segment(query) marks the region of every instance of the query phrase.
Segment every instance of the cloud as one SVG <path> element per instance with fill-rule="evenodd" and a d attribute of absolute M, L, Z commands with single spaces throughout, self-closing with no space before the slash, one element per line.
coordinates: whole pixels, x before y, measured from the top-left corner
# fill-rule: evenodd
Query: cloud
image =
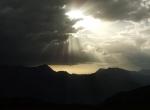
<path fill-rule="evenodd" d="M 131 0 L 133 1 L 129 0 L 89 0 L 89 5 L 92 4 L 96 8 L 92 8 L 93 10 L 92 9 L 91 13 L 96 12 L 95 14 L 102 19 L 109 20 L 129 20 L 138 21 L 143 19 L 148 18 L 150 17 L 150 4 L 149 0 Z M 89 10 L 90 12 L 90 9 Z"/>
<path fill-rule="evenodd" d="M 1 64 L 30 64 L 49 63 L 53 62 L 55 63 L 53 54 L 58 53 L 57 57 L 61 57 L 62 53 L 61 54 L 61 49 L 62 43 L 66 41 L 68 37 L 67 33 L 73 32 L 75 31 L 71 28 L 74 21 L 70 22 L 65 15 L 65 10 L 63 9 L 62 8 L 67 0 L 34 0 L 28 0 L 30 1 L 22 0 L 1 0 L 0 3 L 0 56 Z M 53 43 L 55 41 L 60 45 L 56 47 Z M 42 54 L 48 54 L 46 55 L 40 55 Z M 45 58 L 42 57 L 45 56 Z"/>
<path fill-rule="evenodd" d="M 86 41 L 83 43 L 86 44 L 85 51 L 90 52 L 87 54 L 89 54 L 93 53 L 98 60 L 95 62 L 94 60 L 93 62 L 101 64 L 101 67 L 117 67 L 129 69 L 133 70 L 138 69 L 144 68 L 145 69 L 149 69 L 150 61 L 150 38 L 149 33 L 150 23 L 148 19 L 147 20 L 143 20 L 139 22 L 132 21 L 128 20 L 121 20 L 113 22 L 106 28 L 104 30 L 100 29 L 101 31 L 94 36 L 94 38 L 92 34 L 88 36 L 92 36 L 89 38 L 80 38 L 83 39 Z M 87 40 L 84 39 L 89 39 Z"/>
<path fill-rule="evenodd" d="M 85 7 L 82 9 L 87 9 L 87 12 L 93 14 L 94 11 L 96 17 L 102 20 L 103 24 L 109 24 L 104 28 L 99 29 L 98 33 L 94 34 L 89 32 L 78 32 L 81 37 L 70 37 L 66 36 L 66 33 L 74 31 L 71 27 L 74 22 L 70 22 L 64 14 L 66 10 L 61 8 L 68 2 L 75 3 L 69 0 L 28 0 L 30 1 L 22 0 L 1 0 L 0 5 L 0 64 L 32 65 L 47 64 L 79 64 L 90 63 L 106 67 L 117 66 L 117 67 L 136 68 L 148 68 L 150 64 L 150 38 L 149 34 L 150 24 L 150 4 L 149 0 L 86 0 L 78 1 L 77 3 L 81 7 Z"/>
<path fill-rule="evenodd" d="M 118 42 L 110 43 L 110 45 L 105 47 L 104 47 L 108 54 L 113 56 L 112 58 L 114 57 L 119 60 L 120 63 L 123 63 L 127 65 L 128 66 L 130 66 L 127 68 L 130 68 L 131 65 L 139 68 L 149 68 L 150 57 L 150 53 L 149 51 L 144 49 L 143 46 L 144 48 L 145 43 L 142 44 L 144 45 L 139 46 L 138 44 L 140 43 L 136 42 L 133 42 L 136 40 L 132 40 L 130 41 L 122 42 Z M 119 59 L 120 55 L 122 59 Z M 116 66 L 121 66 L 120 64 Z"/>

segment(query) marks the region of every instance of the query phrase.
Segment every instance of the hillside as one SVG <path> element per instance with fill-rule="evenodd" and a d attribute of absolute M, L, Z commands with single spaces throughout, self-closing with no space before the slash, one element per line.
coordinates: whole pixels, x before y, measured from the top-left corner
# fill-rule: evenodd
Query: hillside
<path fill-rule="evenodd" d="M 69 74 L 66 72 L 56 72 L 54 71 L 46 65 L 42 65 L 42 66 L 35 67 L 9 66 L 1 66 L 0 69 L 0 96 L 3 100 L 6 96 L 7 99 L 16 98 L 24 98 L 38 100 L 42 101 L 46 103 L 63 104 L 87 104 L 92 105 L 99 104 L 106 100 L 108 98 L 119 92 L 124 91 L 128 91 L 142 86 L 143 85 L 140 81 L 139 83 L 140 77 L 137 78 L 137 75 L 133 72 L 117 68 L 101 69 L 96 72 L 96 73 L 89 75 L 81 75 Z"/>

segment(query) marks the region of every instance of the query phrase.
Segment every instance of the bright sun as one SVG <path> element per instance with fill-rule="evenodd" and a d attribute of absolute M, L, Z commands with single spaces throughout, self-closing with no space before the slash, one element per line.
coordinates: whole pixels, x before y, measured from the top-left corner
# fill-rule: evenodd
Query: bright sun
<path fill-rule="evenodd" d="M 101 20 L 99 19 L 94 18 L 94 17 L 89 15 L 85 15 L 81 10 L 72 10 L 66 13 L 66 14 L 69 18 L 70 19 L 79 19 L 78 23 L 77 21 L 76 23 L 73 27 L 76 29 L 80 28 L 84 28 L 86 30 L 90 30 L 88 31 L 94 32 L 98 31 L 102 26 L 103 24 Z"/>

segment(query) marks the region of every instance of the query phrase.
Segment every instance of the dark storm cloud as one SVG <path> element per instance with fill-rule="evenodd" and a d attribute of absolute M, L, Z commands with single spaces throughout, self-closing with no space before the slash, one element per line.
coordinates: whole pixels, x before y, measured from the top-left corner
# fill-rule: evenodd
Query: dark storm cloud
<path fill-rule="evenodd" d="M 57 61 L 57 57 L 59 57 L 63 60 L 63 57 L 61 58 L 61 44 L 58 43 L 60 43 L 64 42 L 68 37 L 66 33 L 74 31 L 71 27 L 73 23 L 74 22 L 69 22 L 69 20 L 65 17 L 64 13 L 65 13 L 63 9 L 62 11 L 62 6 L 68 1 L 62 0 L 1 0 L 0 3 L 0 64 L 33 64 L 57 62 L 57 63 L 64 63 L 60 61 L 61 62 Z M 56 46 L 52 43 L 55 41 L 59 44 L 59 46 Z M 59 54 L 57 56 L 53 55 L 55 54 Z"/>
<path fill-rule="evenodd" d="M 0 0 L 0 64 L 13 64 L 32 65 L 45 64 L 43 63 L 50 64 L 73 64 L 89 62 L 99 62 L 99 53 L 96 57 L 94 50 L 89 52 L 84 52 L 85 47 L 80 46 L 80 44 L 77 39 L 73 39 L 71 42 L 67 42 L 68 38 L 66 34 L 74 31 L 71 27 L 74 22 L 70 22 L 65 15 L 65 8 L 63 11 L 62 7 L 67 3 L 71 1 L 70 5 L 71 4 L 75 4 L 80 7 L 85 6 L 85 8 L 89 9 L 88 12 L 96 12 L 95 15 L 102 19 L 113 21 L 118 21 L 122 22 L 122 20 L 138 21 L 143 20 L 150 17 L 149 0 L 89 0 L 46 0 Z M 147 65 L 146 61 L 149 61 L 149 55 L 142 53 L 132 54 L 128 53 L 129 47 L 124 54 L 123 51 L 117 53 L 123 53 L 123 55 L 129 59 L 133 59 L 134 57 L 133 64 L 143 67 Z M 150 35 L 148 29 L 141 31 L 145 34 Z M 97 41 L 99 42 L 95 45 L 95 49 L 100 43 L 103 44 L 104 42 Z M 78 50 L 74 49 L 72 45 L 78 45 Z M 123 35 L 129 38 L 128 32 Z M 113 44 L 109 43 L 111 44 L 111 50 L 113 50 Z M 141 60 L 145 62 L 144 64 L 140 63 Z M 136 46 L 138 49 L 141 44 Z M 108 56 L 112 55 L 109 51 Z M 119 48 L 119 45 L 115 46 Z M 109 57 L 110 60 L 113 57 Z M 123 26 L 128 24 L 123 24 Z M 103 46 L 104 50 L 106 48 Z M 138 41 L 141 42 L 141 40 Z M 124 50 L 124 48 L 121 49 Z"/>
<path fill-rule="evenodd" d="M 150 7 L 149 0 L 89 0 L 89 4 L 91 4 L 95 5 L 95 8 L 92 9 L 95 10 L 96 8 L 96 11 L 92 11 L 91 13 L 96 12 L 96 15 L 101 18 L 103 18 L 107 20 L 131 20 L 138 21 L 143 19 L 148 18 L 150 17 Z"/>

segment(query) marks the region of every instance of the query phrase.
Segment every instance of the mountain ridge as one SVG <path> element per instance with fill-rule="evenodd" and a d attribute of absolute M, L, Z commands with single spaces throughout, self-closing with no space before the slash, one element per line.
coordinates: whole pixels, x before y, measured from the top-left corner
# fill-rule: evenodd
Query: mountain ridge
<path fill-rule="evenodd" d="M 40 65 L 42 66 L 34 67 L 25 67 L 19 66 L 15 67 L 9 66 L 0 66 L 0 87 L 2 91 L 0 93 L 0 97 L 37 97 L 40 99 L 48 101 L 48 102 L 64 104 L 97 104 L 102 102 L 113 95 L 122 91 L 126 91 L 141 87 L 137 79 L 133 78 L 135 77 L 133 73 L 131 72 L 126 70 L 115 68 L 104 69 L 96 72 L 96 73 L 88 75 L 82 75 L 70 74 L 66 72 L 56 72 L 51 69 L 48 65 Z"/>

